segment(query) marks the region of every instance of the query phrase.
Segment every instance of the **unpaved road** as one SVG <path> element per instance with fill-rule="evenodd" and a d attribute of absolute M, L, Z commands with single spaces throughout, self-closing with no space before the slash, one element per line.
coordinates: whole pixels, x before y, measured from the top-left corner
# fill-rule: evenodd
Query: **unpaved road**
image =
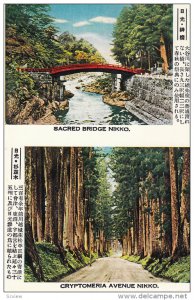
<path fill-rule="evenodd" d="M 116 257 L 107 257 L 105 258 L 100 258 L 90 266 L 85 267 L 72 274 L 65 277 L 60 280 L 62 282 L 168 282 L 160 278 L 155 277 L 141 266 L 141 265 L 127 261 L 123 259 Z"/>

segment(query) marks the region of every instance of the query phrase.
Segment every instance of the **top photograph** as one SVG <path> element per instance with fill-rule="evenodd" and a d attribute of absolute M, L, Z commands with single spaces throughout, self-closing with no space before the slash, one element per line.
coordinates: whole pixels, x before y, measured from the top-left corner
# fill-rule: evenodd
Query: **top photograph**
<path fill-rule="evenodd" d="M 173 125 L 173 4 L 24 4 L 5 4 L 5 123 L 12 125 L 52 125 L 57 124 L 74 125 Z"/>

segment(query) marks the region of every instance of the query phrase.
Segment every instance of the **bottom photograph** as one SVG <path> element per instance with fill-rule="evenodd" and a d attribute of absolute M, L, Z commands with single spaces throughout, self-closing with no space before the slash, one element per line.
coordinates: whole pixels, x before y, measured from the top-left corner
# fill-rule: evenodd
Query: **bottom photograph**
<path fill-rule="evenodd" d="M 172 148 L 94 147 L 25 147 L 25 282 L 115 282 L 136 283 L 169 282 L 190 283 L 190 148 Z"/>

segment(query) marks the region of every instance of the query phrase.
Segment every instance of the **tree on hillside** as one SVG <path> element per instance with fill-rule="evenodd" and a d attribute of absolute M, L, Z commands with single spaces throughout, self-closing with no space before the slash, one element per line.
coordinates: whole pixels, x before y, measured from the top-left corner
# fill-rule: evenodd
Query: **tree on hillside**
<path fill-rule="evenodd" d="M 24 66 L 36 68 L 42 68 L 66 64 L 83 63 L 97 63 L 105 61 L 97 50 L 88 42 L 83 39 L 78 39 L 70 33 L 65 32 L 58 36 L 58 32 L 56 28 L 53 24 L 53 19 L 48 15 L 49 5 L 25 4 L 8 4 L 5 6 L 6 16 L 6 54 L 5 58 L 6 66 L 5 72 L 6 84 L 6 111 L 7 123 L 13 124 L 21 122 L 21 115 L 26 113 L 25 109 L 31 100 L 37 96 L 43 97 L 40 93 L 42 82 L 39 85 L 29 73 L 19 72 L 17 70 Z M 44 114 L 44 107 L 42 107 L 42 114 Z"/>
<path fill-rule="evenodd" d="M 129 7 L 125 7 L 118 18 L 113 32 L 114 42 L 113 53 L 118 61 L 125 65 L 133 65 L 137 67 L 142 67 L 148 70 L 158 62 L 162 61 L 162 66 L 164 73 L 168 72 L 169 65 L 172 61 L 172 10 L 172 5 L 156 4 L 137 4 Z"/>

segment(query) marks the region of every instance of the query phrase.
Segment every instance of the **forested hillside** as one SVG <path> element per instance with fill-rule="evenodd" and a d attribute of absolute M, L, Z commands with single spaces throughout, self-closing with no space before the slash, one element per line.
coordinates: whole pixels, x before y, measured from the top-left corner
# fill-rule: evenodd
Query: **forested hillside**
<path fill-rule="evenodd" d="M 139 67 L 149 70 L 157 63 L 163 63 L 163 72 L 167 72 L 172 61 L 173 26 L 173 19 L 172 4 L 163 5 L 165 4 L 136 4 L 129 7 L 124 7 L 116 23 L 113 34 L 114 39 L 113 44 L 113 52 L 117 61 L 124 65 Z"/>
<path fill-rule="evenodd" d="M 73 35 L 68 32 L 61 33 L 60 35 L 55 26 L 52 18 L 48 15 L 49 5 L 18 4 L 6 4 L 6 35 L 5 44 L 6 54 L 5 58 L 6 62 L 6 93 L 8 122 L 12 122 L 13 118 L 25 108 L 27 101 L 38 95 L 38 89 L 32 77 L 26 73 L 20 73 L 16 70 L 19 67 L 25 66 L 30 67 L 48 67 L 75 63 L 96 62 L 104 62 L 104 60 L 98 51 L 88 42 L 82 39 L 76 39 Z"/>
<path fill-rule="evenodd" d="M 113 150 L 101 151 L 95 148 L 30 147 L 26 149 L 26 265 L 29 273 L 29 267 L 36 280 L 46 280 L 43 269 L 46 253 L 52 252 L 53 256 L 59 255 L 62 266 L 69 266 L 68 258 L 70 254 L 76 259 L 83 262 L 83 256 L 93 258 L 95 253 L 99 256 L 107 255 L 110 251 L 116 251 L 119 242 L 122 246 L 122 254 L 129 257 L 135 255 L 141 258 L 163 259 L 168 258 L 168 266 L 177 261 L 182 257 L 189 255 L 190 249 L 189 241 L 190 235 L 190 218 L 189 213 L 190 157 L 189 148 L 113 148 Z M 110 178 L 110 169 L 112 169 L 114 180 Z M 184 271 L 188 274 L 189 265 Z"/>

